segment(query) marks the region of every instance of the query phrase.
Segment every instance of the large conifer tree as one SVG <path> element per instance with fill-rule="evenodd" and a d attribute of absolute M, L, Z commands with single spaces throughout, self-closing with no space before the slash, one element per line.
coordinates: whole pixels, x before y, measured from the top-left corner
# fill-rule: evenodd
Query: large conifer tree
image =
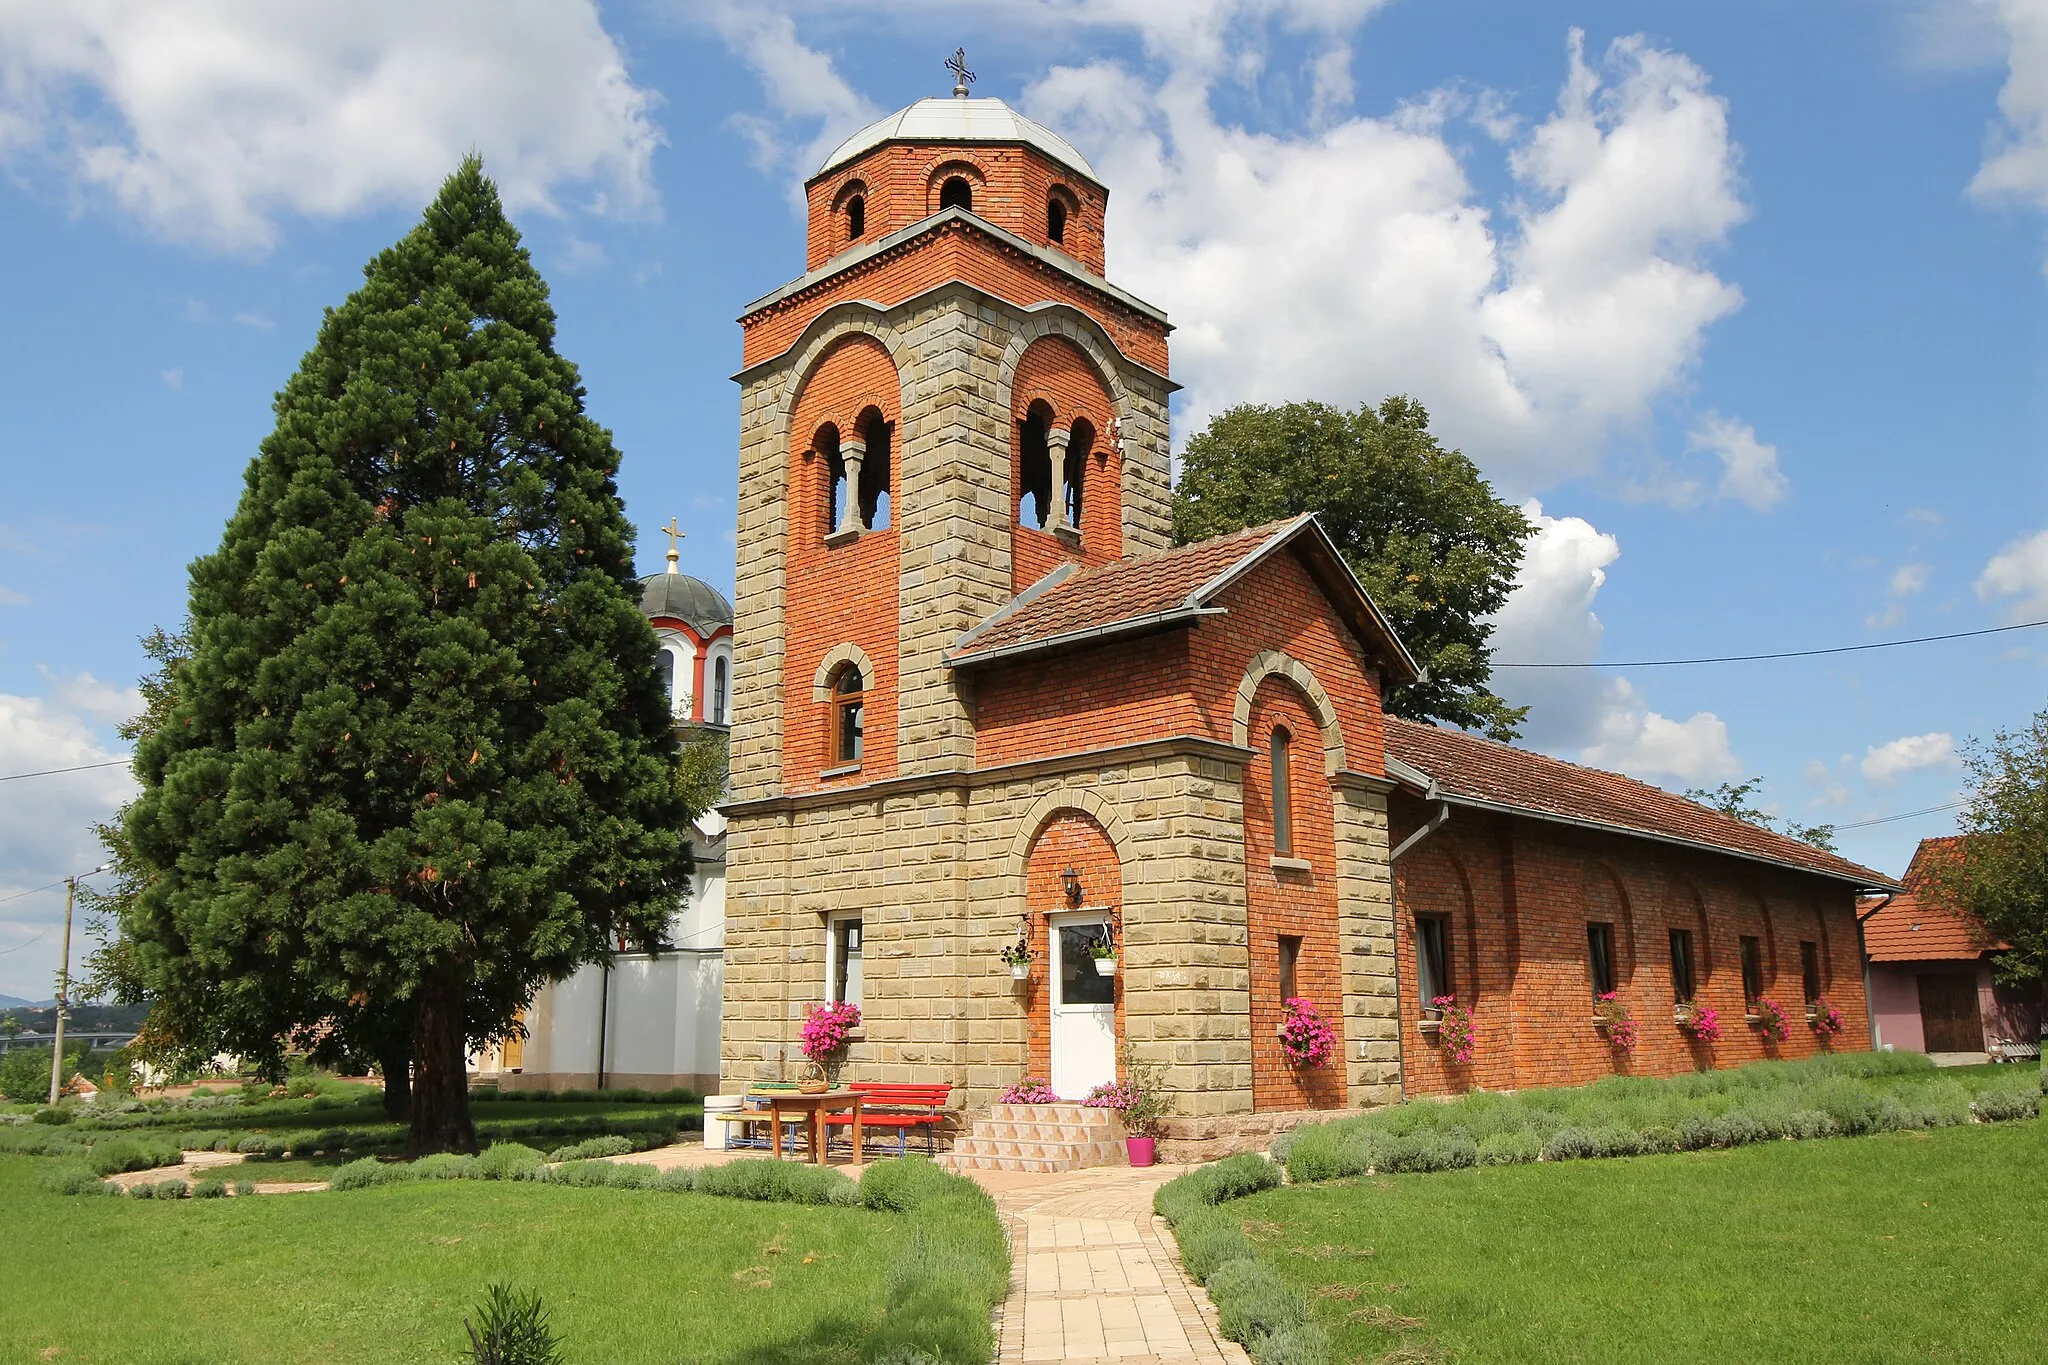
<path fill-rule="evenodd" d="M 325 317 L 316 343 L 284 390 L 219 549 L 192 566 L 190 644 L 173 715 L 137 749 L 142 793 L 126 817 L 131 847 L 151 873 L 123 923 L 138 969 L 157 995 L 197 999 L 223 1050 L 262 1052 L 278 1035 L 372 1016 L 409 1018 L 414 1063 L 411 1150 L 475 1150 L 464 1071 L 468 1046 L 505 1035 L 540 984 L 627 942 L 654 943 L 688 881 L 683 809 L 671 779 L 676 746 L 631 568 L 631 532 L 613 478 L 619 458 L 608 433 L 585 415 L 577 370 L 556 353 L 548 292 L 474 156 L 450 178 L 418 227 L 367 265 L 365 285 Z"/>

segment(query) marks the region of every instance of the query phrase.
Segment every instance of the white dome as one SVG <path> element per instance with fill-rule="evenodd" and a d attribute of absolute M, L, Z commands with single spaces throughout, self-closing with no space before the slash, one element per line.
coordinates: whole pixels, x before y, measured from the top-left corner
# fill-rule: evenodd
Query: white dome
<path fill-rule="evenodd" d="M 1046 127 L 1017 113 L 999 98 L 953 97 L 927 97 L 858 131 L 839 145 L 818 169 L 820 175 L 888 141 L 1021 143 L 1032 147 L 1094 181 L 1098 179 L 1089 164 L 1070 143 Z"/>

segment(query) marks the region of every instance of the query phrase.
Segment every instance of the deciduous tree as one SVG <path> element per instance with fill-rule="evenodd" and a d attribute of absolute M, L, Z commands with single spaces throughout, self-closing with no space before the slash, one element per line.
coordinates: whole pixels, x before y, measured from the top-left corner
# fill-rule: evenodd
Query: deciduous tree
<path fill-rule="evenodd" d="M 1963 837 L 1929 868 L 1929 891 L 1947 904 L 1965 911 L 1980 924 L 1986 944 L 2003 942 L 2011 948 L 1995 958 L 2001 976 L 2010 984 L 2048 985 L 2048 711 L 2042 711 L 2024 729 L 1996 732 L 1990 741 L 1973 741 L 1963 750 L 1970 783 L 1958 827 Z"/>
<path fill-rule="evenodd" d="M 1415 720 L 1444 721 L 1501 739 L 1514 739 L 1527 708 L 1510 706 L 1490 689 L 1490 616 L 1506 601 L 1530 526 L 1518 510 L 1502 502 L 1471 461 L 1430 435 L 1426 409 L 1407 397 L 1393 397 L 1349 413 L 1318 402 L 1235 406 L 1217 417 L 1187 445 L 1174 504 L 1174 532 L 1180 544 L 1307 512 L 1316 512 L 1344 556 L 1428 674 L 1423 681 L 1394 687 L 1384 702 L 1389 711 Z"/>

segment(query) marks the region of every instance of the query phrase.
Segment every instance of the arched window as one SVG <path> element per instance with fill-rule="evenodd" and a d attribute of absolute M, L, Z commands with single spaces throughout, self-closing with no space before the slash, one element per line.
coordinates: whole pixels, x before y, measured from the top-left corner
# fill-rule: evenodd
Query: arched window
<path fill-rule="evenodd" d="M 729 683 L 729 660 L 721 654 L 714 660 L 713 673 L 712 722 L 723 725 L 727 723 L 727 707 Z"/>
<path fill-rule="evenodd" d="M 955 208 L 972 211 L 972 189 L 966 178 L 959 176 L 952 176 L 943 182 L 940 195 L 940 209 Z"/>
<path fill-rule="evenodd" d="M 849 241 L 858 241 L 865 234 L 865 205 L 863 196 L 855 195 L 846 204 L 846 222 Z"/>
<path fill-rule="evenodd" d="M 1064 467 L 1064 485 L 1066 500 L 1066 523 L 1078 532 L 1082 526 L 1082 520 L 1086 474 L 1095 434 L 1091 423 L 1084 418 L 1077 418 L 1072 424 Z"/>
<path fill-rule="evenodd" d="M 1047 439 L 1050 411 L 1041 400 L 1033 403 L 1019 426 L 1019 468 L 1017 518 L 1020 526 L 1044 528 L 1050 515 L 1052 478 L 1049 446 Z"/>
<path fill-rule="evenodd" d="M 862 411 L 856 427 L 865 442 L 865 456 L 861 466 L 859 494 L 863 525 L 872 530 L 885 529 L 890 523 L 890 489 L 892 481 L 891 425 L 884 420 L 878 409 L 870 407 Z"/>
<path fill-rule="evenodd" d="M 665 697 L 673 710 L 676 693 L 676 677 L 677 657 L 673 650 L 663 647 L 658 649 L 657 669 Z"/>
<path fill-rule="evenodd" d="M 848 525 L 848 495 L 845 464 L 840 449 L 840 437 L 836 425 L 828 423 L 819 428 L 813 439 L 812 451 L 820 460 L 822 476 L 825 483 L 825 532 L 829 535 Z"/>
<path fill-rule="evenodd" d="M 832 755 L 835 766 L 857 765 L 862 759 L 864 681 L 858 668 L 848 663 L 835 674 L 832 687 Z"/>
<path fill-rule="evenodd" d="M 1290 856 L 1292 852 L 1291 837 L 1291 801 L 1290 764 L 1291 737 L 1286 728 L 1275 726 L 1270 739 L 1270 763 L 1274 849 L 1276 856 Z"/>
<path fill-rule="evenodd" d="M 1067 216 L 1066 205 L 1056 197 L 1048 200 L 1047 211 L 1047 236 L 1052 243 L 1063 243 Z"/>

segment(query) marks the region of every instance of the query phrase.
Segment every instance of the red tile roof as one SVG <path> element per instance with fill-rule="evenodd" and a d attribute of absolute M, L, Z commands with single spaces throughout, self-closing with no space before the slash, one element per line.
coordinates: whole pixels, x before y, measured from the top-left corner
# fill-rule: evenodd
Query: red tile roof
<path fill-rule="evenodd" d="M 1930 866 L 1935 860 L 1952 858 L 1962 845 L 1962 835 L 1922 839 L 1903 879 L 1907 888 L 1865 920 L 1865 944 L 1873 961 L 1971 960 L 2006 944 L 1985 944 L 1976 937 L 1971 919 L 1939 904 L 1930 885 Z"/>
<path fill-rule="evenodd" d="M 1892 879 L 1823 850 L 1723 814 L 1650 785 L 1619 775 L 1577 765 L 1464 733 L 1387 716 L 1385 724 L 1387 755 L 1432 778 L 1449 798 L 1685 843 L 1866 886 L 1894 886 Z"/>
<path fill-rule="evenodd" d="M 1402 671 L 1412 674 L 1415 666 L 1369 597 L 1348 571 L 1312 516 L 1301 516 L 1209 539 L 1149 556 L 1126 558 L 1093 568 L 1056 570 L 960 639 L 948 659 L 956 667 L 969 666 L 1000 657 L 1111 635 L 1133 633 L 1197 619 L 1223 585 L 1262 556 L 1294 541 L 1323 562 L 1321 578 L 1336 604 L 1356 616 L 1371 641 Z"/>

